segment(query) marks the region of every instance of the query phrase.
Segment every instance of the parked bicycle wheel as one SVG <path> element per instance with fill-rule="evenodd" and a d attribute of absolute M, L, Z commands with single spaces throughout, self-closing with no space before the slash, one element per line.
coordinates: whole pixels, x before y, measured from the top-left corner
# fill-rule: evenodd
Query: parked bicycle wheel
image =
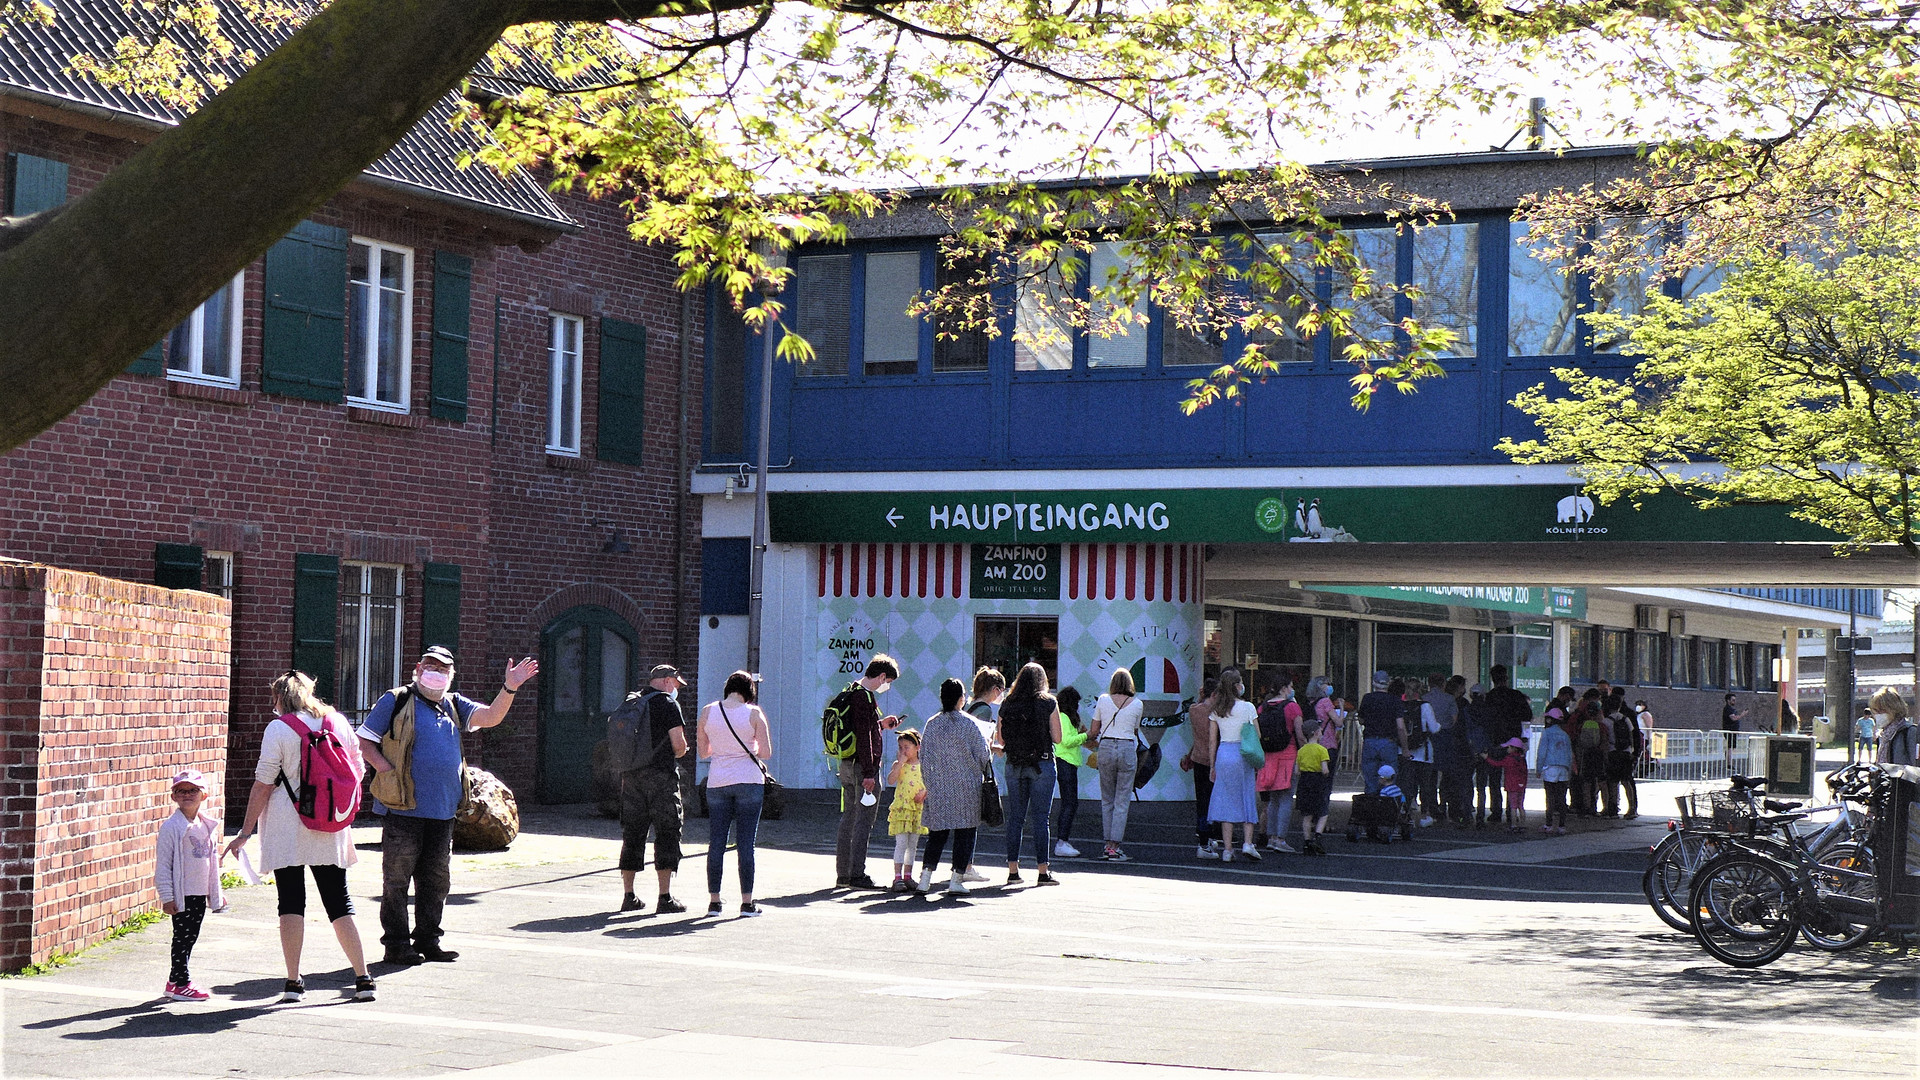
<path fill-rule="evenodd" d="M 1692 932 L 1685 905 L 1695 873 L 1716 851 L 1717 846 L 1710 838 L 1684 832 L 1673 832 L 1661 840 L 1651 853 L 1649 865 L 1642 878 L 1643 893 L 1656 914 L 1674 930 Z"/>
<path fill-rule="evenodd" d="M 1712 860 L 1696 874 L 1690 895 L 1689 912 L 1692 932 L 1705 950 L 1722 962 L 1742 969 L 1768 965 L 1789 950 L 1800 928 L 1796 914 L 1798 889 L 1785 870 L 1766 860 L 1739 851 Z"/>
<path fill-rule="evenodd" d="M 1872 923 L 1860 924 L 1824 908 L 1819 917 L 1803 921 L 1800 934 L 1810 944 L 1825 951 L 1840 952 L 1859 946 L 1871 938 L 1876 928 Z M 1819 864 L 1870 876 L 1875 870 L 1871 852 L 1862 844 L 1842 843 L 1819 857 Z M 1848 875 L 1815 873 L 1822 891 L 1849 896 L 1871 903 L 1876 898 L 1877 888 L 1875 882 Z"/>

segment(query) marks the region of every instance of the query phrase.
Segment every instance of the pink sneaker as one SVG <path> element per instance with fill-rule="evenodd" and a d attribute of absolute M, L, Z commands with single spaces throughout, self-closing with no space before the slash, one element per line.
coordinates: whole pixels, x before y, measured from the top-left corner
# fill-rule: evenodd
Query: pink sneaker
<path fill-rule="evenodd" d="M 179 985 L 168 983 L 165 987 L 164 993 L 167 998 L 174 1001 L 193 1002 L 204 1002 L 209 1000 L 210 994 L 189 984 Z"/>

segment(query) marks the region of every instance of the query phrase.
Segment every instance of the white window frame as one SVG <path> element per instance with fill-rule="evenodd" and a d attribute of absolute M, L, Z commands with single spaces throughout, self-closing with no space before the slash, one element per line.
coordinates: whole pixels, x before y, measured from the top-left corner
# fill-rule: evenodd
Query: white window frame
<path fill-rule="evenodd" d="M 549 409 L 546 451 L 550 454 L 573 457 L 581 457 L 581 404 L 583 380 L 584 320 L 581 316 L 550 312 L 548 389 Z M 560 391 L 563 378 L 571 381 L 571 399 L 570 416 L 562 417 L 566 406 Z M 572 436 L 571 445 L 563 440 L 562 419 L 570 420 Z M 573 337 L 571 353 L 567 349 L 563 337 L 570 328 Z M 570 371 L 562 371 L 563 362 L 571 359 Z"/>
<path fill-rule="evenodd" d="M 202 590 L 232 600 L 236 567 L 234 553 L 222 551 L 205 551 L 203 555 Z"/>
<path fill-rule="evenodd" d="M 348 396 L 346 401 L 353 406 L 386 412 L 407 413 L 411 411 L 412 315 L 414 296 L 414 254 L 413 249 L 366 237 L 353 236 L 350 243 L 370 248 L 367 282 L 355 281 L 349 273 L 348 291 L 365 286 L 377 297 L 382 287 L 378 284 L 381 264 L 389 257 L 397 256 L 402 259 L 399 339 L 400 343 L 398 401 L 388 401 L 373 397 Z M 376 302 L 373 312 L 373 332 L 368 335 L 365 356 L 348 356 L 349 365 L 359 364 L 363 367 L 366 387 L 377 388 L 379 381 L 379 306 Z M 352 329 L 348 327 L 348 349 L 352 349 Z"/>
<path fill-rule="evenodd" d="M 169 348 L 165 363 L 165 376 L 170 380 L 237 389 L 240 382 L 242 319 L 245 273 L 244 269 L 221 289 L 230 291 L 229 316 L 226 330 L 232 344 L 230 355 L 232 371 L 231 376 L 209 375 L 204 372 L 207 305 L 204 301 L 179 327 L 187 331 L 187 349 L 184 357 L 173 354 L 171 348 L 173 333 L 168 334 Z M 175 369 L 174 362 L 185 359 L 186 370 Z"/>
<path fill-rule="evenodd" d="M 339 648 L 356 650 L 358 686 L 339 686 L 337 706 L 358 721 L 363 720 L 381 694 L 399 683 L 406 673 L 402 666 L 406 608 L 406 567 L 391 564 L 343 562 L 341 568 L 343 590 L 352 576 L 359 609 L 355 640 L 339 642 Z M 373 656 L 370 626 L 373 572 L 377 569 L 393 570 L 394 574 L 394 631 L 390 656 Z M 376 661 L 382 662 L 382 677 L 370 678 Z"/>

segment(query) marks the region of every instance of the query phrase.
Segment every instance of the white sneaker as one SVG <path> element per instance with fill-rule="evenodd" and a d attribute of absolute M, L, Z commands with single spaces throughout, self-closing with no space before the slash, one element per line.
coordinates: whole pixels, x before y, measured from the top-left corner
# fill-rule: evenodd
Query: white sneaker
<path fill-rule="evenodd" d="M 984 882 L 988 880 L 986 876 L 973 867 L 969 867 L 965 872 L 962 879 L 967 882 Z"/>
<path fill-rule="evenodd" d="M 1290 846 L 1283 840 L 1276 838 L 1270 838 L 1266 846 L 1266 850 L 1277 853 L 1294 854 L 1298 854 L 1297 850 Z"/>
<path fill-rule="evenodd" d="M 1422 816 L 1418 822 L 1418 827 L 1425 828 L 1431 827 L 1434 823 L 1434 819 L 1429 816 Z"/>
<path fill-rule="evenodd" d="M 1257 849 L 1250 843 L 1242 844 L 1240 852 L 1244 857 L 1254 861 L 1260 861 L 1262 857 Z"/>
<path fill-rule="evenodd" d="M 1057 840 L 1053 848 L 1053 856 L 1060 858 L 1075 858 L 1080 856 L 1080 851 L 1064 840 Z"/>
<path fill-rule="evenodd" d="M 956 874 L 951 879 L 947 890 L 949 894 L 964 895 L 970 892 L 965 883 L 964 876 Z"/>
<path fill-rule="evenodd" d="M 1220 853 L 1220 860 L 1227 863 L 1233 862 L 1234 852 L 1233 848 L 1225 848 Z"/>
<path fill-rule="evenodd" d="M 923 867 L 917 886 L 917 891 L 922 894 L 930 893 L 931 885 L 931 879 L 933 871 L 931 867 Z"/>
<path fill-rule="evenodd" d="M 1195 854 L 1197 858 L 1203 860 L 1222 860 L 1222 851 L 1210 845 L 1199 845 Z"/>

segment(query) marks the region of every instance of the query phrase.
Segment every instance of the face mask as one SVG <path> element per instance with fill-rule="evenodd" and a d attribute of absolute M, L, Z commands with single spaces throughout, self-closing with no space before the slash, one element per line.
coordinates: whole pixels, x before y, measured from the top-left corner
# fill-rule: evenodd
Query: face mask
<path fill-rule="evenodd" d="M 429 669 L 421 672 L 417 677 L 416 681 L 421 689 L 437 693 L 446 691 L 450 684 L 452 676 L 450 672 Z"/>
<path fill-rule="evenodd" d="M 1877 726 L 1885 725 L 1889 722 L 1890 714 L 1885 712 L 1876 712 L 1871 715 Z"/>

